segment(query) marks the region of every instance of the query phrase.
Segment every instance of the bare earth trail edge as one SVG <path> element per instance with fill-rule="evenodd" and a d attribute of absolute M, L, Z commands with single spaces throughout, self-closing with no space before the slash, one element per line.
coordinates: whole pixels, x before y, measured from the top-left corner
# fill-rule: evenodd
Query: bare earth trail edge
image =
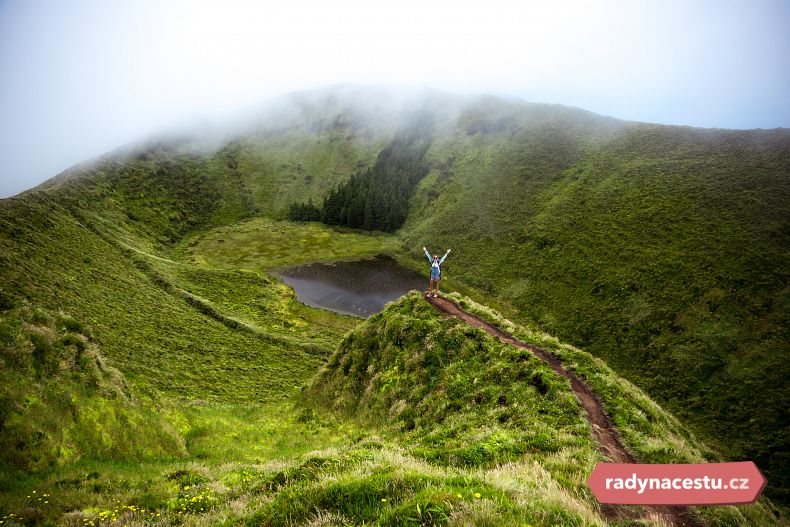
<path fill-rule="evenodd" d="M 442 312 L 455 317 L 494 336 L 504 343 L 529 351 L 542 360 L 558 374 L 569 380 L 573 391 L 583 407 L 601 453 L 613 462 L 620 463 L 637 463 L 636 459 L 625 447 L 618 432 L 597 396 L 590 389 L 578 376 L 564 368 L 558 358 L 543 349 L 524 343 L 504 331 L 465 311 L 452 301 L 441 297 L 424 297 L 428 302 Z M 668 525 L 688 527 L 699 526 L 698 522 L 693 519 L 687 507 L 679 506 L 644 506 L 644 509 Z M 602 504 L 602 511 L 609 519 L 634 519 L 634 509 L 628 510 L 622 506 Z"/>

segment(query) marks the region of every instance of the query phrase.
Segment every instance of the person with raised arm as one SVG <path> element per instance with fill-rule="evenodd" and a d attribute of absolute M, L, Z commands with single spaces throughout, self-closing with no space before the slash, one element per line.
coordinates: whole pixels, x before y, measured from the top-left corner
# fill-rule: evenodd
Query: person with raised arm
<path fill-rule="evenodd" d="M 429 288 L 425 295 L 430 297 L 432 289 L 434 289 L 433 298 L 437 297 L 439 292 L 439 282 L 441 278 L 441 266 L 451 251 L 449 248 L 445 254 L 441 259 L 436 255 L 431 256 L 427 249 L 423 245 L 423 250 L 431 265 L 431 270 Z"/>

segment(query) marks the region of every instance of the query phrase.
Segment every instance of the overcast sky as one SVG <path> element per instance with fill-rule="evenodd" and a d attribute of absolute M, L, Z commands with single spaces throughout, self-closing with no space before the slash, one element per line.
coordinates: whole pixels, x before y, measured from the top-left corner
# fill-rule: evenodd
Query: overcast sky
<path fill-rule="evenodd" d="M 790 0 L 572 1 L 377 1 L 103 0 L 0 0 L 0 196 L 8 196 L 35 185 L 73 164 L 181 122 L 221 116 L 280 93 L 338 83 L 423 85 L 455 92 L 488 92 L 514 95 L 533 102 L 561 103 L 624 119 L 708 127 L 743 128 L 790 127 Z"/>

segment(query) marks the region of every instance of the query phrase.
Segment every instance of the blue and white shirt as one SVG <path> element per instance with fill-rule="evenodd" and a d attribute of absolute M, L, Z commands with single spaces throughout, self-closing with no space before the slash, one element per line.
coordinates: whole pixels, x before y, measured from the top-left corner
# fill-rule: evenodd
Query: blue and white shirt
<path fill-rule="evenodd" d="M 424 252 L 432 266 L 431 271 L 432 276 L 436 275 L 440 275 L 441 271 L 440 267 L 450 252 L 448 248 L 448 250 L 442 258 L 437 261 L 435 261 L 429 252 L 424 247 Z"/>

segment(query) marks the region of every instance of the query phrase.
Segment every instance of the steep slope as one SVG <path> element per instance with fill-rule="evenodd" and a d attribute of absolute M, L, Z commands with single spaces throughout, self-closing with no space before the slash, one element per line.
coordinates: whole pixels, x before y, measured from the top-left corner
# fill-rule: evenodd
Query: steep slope
<path fill-rule="evenodd" d="M 138 389 L 155 393 L 204 399 L 221 398 L 259 399 L 280 394 L 307 377 L 320 362 L 320 355 L 305 351 L 300 343 L 286 345 L 259 339 L 253 334 L 229 330 L 223 322 L 196 309 L 194 299 L 176 289 L 167 270 L 168 263 L 125 247 L 119 243 L 92 230 L 46 196 L 34 194 L 7 204 L 0 210 L 0 227 L 3 239 L 12 241 L 3 245 L 3 293 L 13 306 L 27 301 L 34 307 L 57 313 L 61 310 L 78 320 L 87 322 L 101 347 L 101 353 L 127 376 Z M 265 280 L 247 280 L 247 287 L 264 296 L 269 285 Z M 270 373 L 268 383 L 260 383 L 260 369 Z M 299 358 L 292 363 L 288 356 L 295 353 Z M 248 365 L 233 372 L 241 364 Z"/>
<path fill-rule="evenodd" d="M 723 131 L 615 122 L 568 109 L 522 106 L 514 110 L 511 103 L 494 101 L 462 115 L 450 139 L 433 144 L 434 169 L 421 183 L 401 237 L 416 252 L 421 245 L 453 247 L 453 258 L 446 263 L 447 276 L 485 290 L 512 306 L 512 315 L 584 347 L 639 384 L 735 458 L 752 459 L 768 471 L 772 495 L 788 497 L 787 450 L 790 371 L 782 352 L 789 345 L 788 275 L 790 257 L 790 131 Z"/>
<path fill-rule="evenodd" d="M 124 376 L 116 369 L 109 366 L 89 325 L 61 312 L 50 312 L 5 298 L 0 321 L 0 381 L 3 387 L 0 394 L 0 466 L 7 475 L 16 471 L 30 473 L 77 461 L 84 456 L 116 460 L 132 459 L 147 460 L 165 457 L 180 457 L 186 454 L 184 439 L 171 424 L 150 408 L 137 402 Z M 0 479 L 0 488 L 6 483 L 4 474 Z"/>
<path fill-rule="evenodd" d="M 329 99 L 303 101 L 296 96 L 256 117 L 245 133 L 162 137 L 127 147 L 74 167 L 33 190 L 0 202 L 0 285 L 4 379 L 20 376 L 20 388 L 5 382 L 1 394 L 4 449 L 0 461 L 10 469 L 46 468 L 82 457 L 140 457 L 144 450 L 152 455 L 183 455 L 184 439 L 149 409 L 162 398 L 232 403 L 270 401 L 288 396 L 313 373 L 343 331 L 355 323 L 338 317 L 328 318 L 292 306 L 292 292 L 266 275 L 196 268 L 171 258 L 174 244 L 192 231 L 233 223 L 263 211 L 272 216 L 282 215 L 289 199 L 286 181 L 293 181 L 299 199 L 314 175 L 330 173 L 341 179 L 366 159 L 389 134 L 380 113 L 372 117 L 380 126 L 371 132 L 369 115 L 350 120 L 347 101 L 340 101 L 336 114 L 327 120 Z M 114 446 L 87 450 L 74 437 L 91 432 L 91 423 Z M 63 333 L 60 320 L 73 320 L 90 335 Z M 95 388 L 82 390 L 71 377 L 95 379 Z M 123 422 L 137 422 L 151 433 L 123 431 Z M 104 382 L 105 362 L 118 370 L 118 379 Z M 331 178 L 316 176 L 317 190 L 330 188 Z M 57 430 L 62 419 L 75 421 L 72 432 Z M 171 434 L 160 450 L 150 446 Z M 269 121 L 275 112 L 287 113 Z"/>
<path fill-rule="evenodd" d="M 185 440 L 159 405 L 162 400 L 233 403 L 278 401 L 293 393 L 313 374 L 350 322 L 321 324 L 320 318 L 293 308 L 291 290 L 258 273 L 201 269 L 147 251 L 162 245 L 161 233 L 177 232 L 179 216 L 169 209 L 166 193 L 150 194 L 161 201 L 160 208 L 148 210 L 150 222 L 128 219 L 113 223 L 123 210 L 117 203 L 126 197 L 116 190 L 104 193 L 107 203 L 92 199 L 91 186 L 82 194 L 71 188 L 29 193 L 0 203 L 0 373 L 0 443 L 1 489 L 13 484 L 16 471 L 43 471 L 82 459 L 157 459 L 185 455 Z M 189 202 L 176 202 L 178 207 L 189 207 Z M 139 186 L 138 194 L 152 189 Z"/>
<path fill-rule="evenodd" d="M 308 388 L 308 396 L 318 404 L 366 420 L 392 431 L 409 453 L 441 467 L 470 470 L 502 493 L 491 505 L 489 516 L 483 518 L 491 524 L 504 525 L 526 521 L 539 525 L 584 524 L 584 516 L 547 517 L 552 501 L 564 501 L 575 495 L 582 510 L 599 510 L 584 481 L 596 462 L 603 458 L 596 447 L 593 432 L 567 378 L 557 375 L 546 363 L 528 350 L 503 343 L 488 334 L 453 317 L 444 317 L 418 294 L 413 291 L 351 332 Z M 703 447 L 688 431 L 637 388 L 620 378 L 599 360 L 544 334 L 528 331 L 467 298 L 455 294 L 455 301 L 535 346 L 540 346 L 591 386 L 602 401 L 634 457 L 645 462 L 681 463 L 713 461 L 717 456 Z M 712 525 L 769 525 L 775 521 L 768 501 L 751 507 L 694 508 L 687 520 L 691 522 Z M 503 463 L 524 467 L 537 461 L 552 481 L 538 499 L 540 512 L 522 508 L 524 488 L 504 486 L 497 478 Z M 634 508 L 604 511 L 610 522 L 660 515 L 657 511 Z M 471 513 L 462 501 L 449 500 L 443 505 L 461 525 Z"/>
<path fill-rule="evenodd" d="M 446 266 L 447 276 L 484 291 L 501 302 L 513 319 L 532 323 L 594 353 L 651 394 L 733 459 L 754 459 L 769 477 L 768 494 L 788 500 L 788 369 L 783 350 L 788 349 L 790 242 L 790 132 L 705 130 L 624 122 L 561 106 L 529 104 L 495 97 L 457 96 L 419 89 L 404 93 L 384 88 L 335 87 L 285 96 L 250 115 L 240 127 L 209 136 L 204 130 L 178 139 L 168 137 L 127 148 L 72 169 L 32 193 L 0 203 L 6 226 L 2 291 L 52 312 L 62 302 L 70 316 L 97 320 L 111 347 L 127 338 L 121 331 L 133 331 L 135 346 L 158 364 L 160 349 L 186 350 L 201 331 L 176 335 L 172 327 L 156 319 L 150 326 L 157 336 L 144 334 L 155 305 L 168 314 L 213 310 L 181 292 L 198 293 L 202 278 L 172 269 L 173 264 L 146 255 L 168 258 L 174 244 L 187 234 L 258 215 L 282 219 L 292 201 L 322 200 L 336 185 L 371 166 L 409 118 L 426 116 L 432 125 L 425 161 L 431 169 L 416 189 L 401 239 L 414 253 L 421 245 L 454 247 Z M 149 376 L 139 362 L 109 349 L 101 352 L 135 381 L 166 390 L 181 385 L 180 375 Z M 219 349 L 226 345 L 221 333 L 233 325 L 224 312 L 209 316 Z M 253 349 L 265 338 L 247 331 L 241 349 Z M 253 280 L 273 302 L 272 284 Z M 130 290 L 134 296 L 129 302 L 118 300 Z M 237 287 L 242 279 L 226 276 Z"/>

